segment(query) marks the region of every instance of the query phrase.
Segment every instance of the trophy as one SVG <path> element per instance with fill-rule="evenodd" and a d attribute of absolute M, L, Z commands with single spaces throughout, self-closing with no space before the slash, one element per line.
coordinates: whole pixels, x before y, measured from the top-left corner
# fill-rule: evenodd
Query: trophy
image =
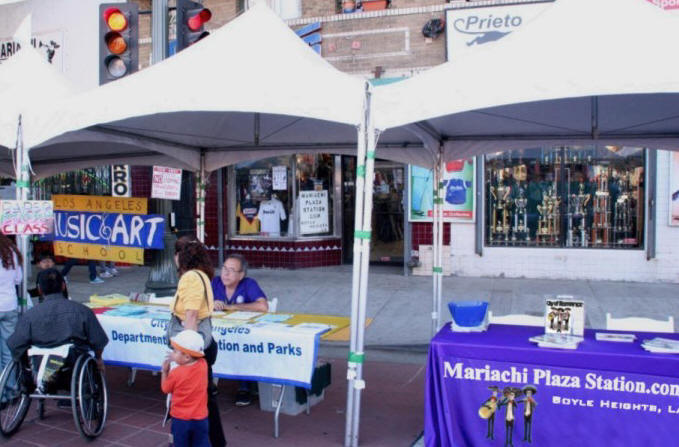
<path fill-rule="evenodd" d="M 594 199 L 592 212 L 593 214 L 592 231 L 592 236 L 591 240 L 593 244 L 600 245 L 608 245 L 611 231 L 611 212 L 610 195 L 608 185 L 608 168 L 602 170 L 596 178 L 597 189 L 594 195 Z"/>
<path fill-rule="evenodd" d="M 614 239 L 618 244 L 622 244 L 632 230 L 632 204 L 630 199 L 628 175 L 620 178 L 620 193 L 617 198 L 614 207 L 614 226 L 613 224 Z"/>
<path fill-rule="evenodd" d="M 503 169 L 497 170 L 497 186 L 490 186 L 490 194 L 492 198 L 491 203 L 491 212 L 490 241 L 492 242 L 498 239 L 499 235 L 503 236 L 505 242 L 509 241 L 509 234 L 510 230 L 509 217 L 511 202 L 509 199 L 511 192 L 511 186 L 503 184 Z"/>
<path fill-rule="evenodd" d="M 539 214 L 538 224 L 537 239 L 538 243 L 542 242 L 546 243 L 551 242 L 557 243 L 559 239 L 560 229 L 560 210 L 559 210 L 561 199 L 557 197 L 554 189 L 551 185 L 543 194 L 542 203 L 537 206 Z"/>
<path fill-rule="evenodd" d="M 581 247 L 587 247 L 588 241 L 586 226 L 586 207 L 592 196 L 585 193 L 585 184 L 580 182 L 578 194 L 572 194 L 570 198 L 567 226 L 567 247 L 573 247 L 577 244 Z M 575 233 L 579 233 L 579 236 L 575 236 Z"/>
<path fill-rule="evenodd" d="M 524 189 L 519 186 L 519 197 L 514 200 L 514 224 L 512 228 L 512 241 L 517 241 L 517 235 L 523 234 L 523 238 L 526 242 L 530 242 L 530 235 L 527 223 L 527 214 L 526 209 L 528 200 L 525 196 Z"/>

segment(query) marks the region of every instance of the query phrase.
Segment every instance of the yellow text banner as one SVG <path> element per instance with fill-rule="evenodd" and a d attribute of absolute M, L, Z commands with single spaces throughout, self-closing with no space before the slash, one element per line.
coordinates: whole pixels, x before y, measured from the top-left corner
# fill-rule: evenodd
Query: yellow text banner
<path fill-rule="evenodd" d="M 73 258 L 119 262 L 144 265 L 144 249 L 83 243 L 55 241 L 53 243 L 55 255 Z"/>
<path fill-rule="evenodd" d="M 132 214 L 148 214 L 147 198 L 134 198 L 101 196 L 67 195 L 52 195 L 53 207 L 55 211 L 72 211 L 95 212 L 109 213 Z"/>

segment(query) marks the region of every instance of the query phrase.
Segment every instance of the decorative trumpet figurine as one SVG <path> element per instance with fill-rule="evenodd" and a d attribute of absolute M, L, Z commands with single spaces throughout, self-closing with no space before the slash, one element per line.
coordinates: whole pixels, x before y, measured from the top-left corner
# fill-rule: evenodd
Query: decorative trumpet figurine
<path fill-rule="evenodd" d="M 513 215 L 514 219 L 514 224 L 512 228 L 512 241 L 517 241 L 519 235 L 523 234 L 523 238 L 526 242 L 530 241 L 530 234 L 527 223 L 527 213 L 526 211 L 528 200 L 525 196 L 524 189 L 519 186 L 519 196 L 514 201 L 514 206 L 515 206 Z"/>
<path fill-rule="evenodd" d="M 586 226 L 586 218 L 587 212 L 586 208 L 591 198 L 591 194 L 585 193 L 585 184 L 580 182 L 578 194 L 572 194 L 570 198 L 568 219 L 567 246 L 571 247 L 577 245 L 584 247 L 588 247 L 588 240 Z M 578 232 L 578 238 L 573 234 Z"/>
<path fill-rule="evenodd" d="M 557 197 L 553 187 L 550 186 L 543 194 L 543 198 L 542 203 L 537 206 L 538 211 L 540 215 L 538 222 L 537 242 L 558 242 L 560 231 L 560 208 L 561 199 Z"/>

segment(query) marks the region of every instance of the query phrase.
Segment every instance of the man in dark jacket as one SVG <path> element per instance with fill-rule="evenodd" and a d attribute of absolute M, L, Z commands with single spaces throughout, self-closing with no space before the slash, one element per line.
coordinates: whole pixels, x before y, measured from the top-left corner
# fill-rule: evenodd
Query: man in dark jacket
<path fill-rule="evenodd" d="M 92 310 L 82 304 L 70 300 L 64 297 L 65 285 L 62 275 L 54 268 L 41 271 L 38 278 L 38 288 L 40 295 L 44 297 L 44 302 L 30 309 L 21 316 L 18 322 L 14 333 L 9 337 L 7 344 L 15 360 L 20 360 L 32 345 L 47 348 L 54 347 L 69 343 L 73 343 L 77 352 L 94 351 L 99 369 L 103 371 L 104 367 L 101 353 L 108 342 L 108 337 L 98 321 Z"/>

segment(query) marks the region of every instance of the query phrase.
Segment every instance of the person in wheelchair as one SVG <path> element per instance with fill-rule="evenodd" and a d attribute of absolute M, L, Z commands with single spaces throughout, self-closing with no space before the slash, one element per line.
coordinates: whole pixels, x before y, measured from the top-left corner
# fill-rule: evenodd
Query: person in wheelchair
<path fill-rule="evenodd" d="M 74 344 L 63 362 L 59 376 L 50 381 L 54 385 L 49 388 L 67 389 L 68 376 L 65 374 L 81 354 L 94 351 L 98 368 L 103 372 L 104 368 L 102 353 L 109 339 L 91 309 L 82 304 L 65 298 L 66 285 L 62 276 L 54 267 L 40 272 L 37 281 L 39 294 L 44 297 L 44 302 L 26 311 L 19 319 L 15 331 L 9 338 L 7 342 L 13 358 L 29 369 L 30 367 L 27 353 L 30 347 L 51 348 L 68 344 Z"/>

